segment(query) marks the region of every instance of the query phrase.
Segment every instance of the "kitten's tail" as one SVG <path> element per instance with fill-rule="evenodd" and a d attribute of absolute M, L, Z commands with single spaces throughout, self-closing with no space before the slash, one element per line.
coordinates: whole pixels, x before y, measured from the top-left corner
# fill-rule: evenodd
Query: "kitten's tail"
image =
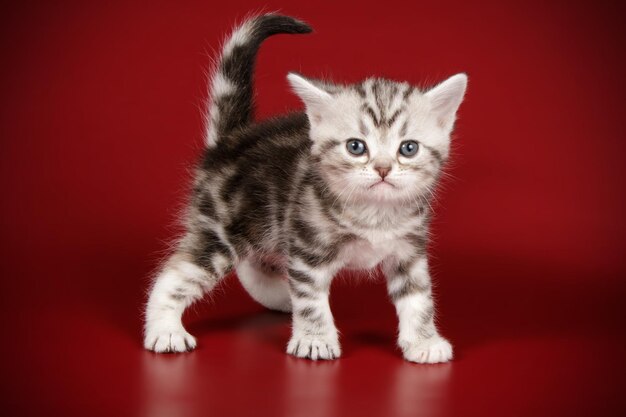
<path fill-rule="evenodd" d="M 234 30 L 224 44 L 221 57 L 211 81 L 211 102 L 207 116 L 208 129 L 206 139 L 207 146 L 212 146 L 224 135 L 239 127 L 247 125 L 253 117 L 253 73 L 256 55 L 261 43 L 268 37 L 280 33 L 297 34 L 309 33 L 313 30 L 305 23 L 291 17 L 274 14 L 265 14 L 248 19 Z"/>

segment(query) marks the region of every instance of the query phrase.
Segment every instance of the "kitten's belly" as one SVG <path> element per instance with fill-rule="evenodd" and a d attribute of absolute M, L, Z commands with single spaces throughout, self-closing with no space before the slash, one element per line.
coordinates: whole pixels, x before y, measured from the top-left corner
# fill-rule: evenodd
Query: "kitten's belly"
<path fill-rule="evenodd" d="M 341 252 L 341 257 L 344 262 L 345 267 L 351 269 L 371 269 L 377 266 L 382 261 L 389 256 L 394 253 L 395 247 L 394 242 L 390 241 L 386 241 L 373 244 L 366 240 L 358 240 L 347 245 Z"/>

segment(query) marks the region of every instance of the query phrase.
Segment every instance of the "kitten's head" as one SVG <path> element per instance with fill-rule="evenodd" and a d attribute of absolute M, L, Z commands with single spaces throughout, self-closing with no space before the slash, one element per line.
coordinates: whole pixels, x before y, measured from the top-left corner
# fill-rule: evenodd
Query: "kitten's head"
<path fill-rule="evenodd" d="M 310 124 L 310 135 L 313 142 L 312 152 L 314 156 L 319 156 L 321 171 L 330 188 L 337 194 L 353 202 L 364 202 L 393 203 L 418 201 L 429 195 L 449 154 L 450 137 L 457 111 L 465 93 L 467 78 L 465 74 L 457 74 L 426 92 L 422 92 L 406 83 L 399 83 L 382 79 L 368 79 L 359 84 L 347 86 L 336 85 L 304 78 L 292 73 L 288 77 L 293 89 L 305 104 Z"/>

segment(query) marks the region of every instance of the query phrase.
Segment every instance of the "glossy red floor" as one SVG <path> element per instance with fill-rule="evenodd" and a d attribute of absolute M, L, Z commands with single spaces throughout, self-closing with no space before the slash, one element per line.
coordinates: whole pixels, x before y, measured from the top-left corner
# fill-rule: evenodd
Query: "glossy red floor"
<path fill-rule="evenodd" d="M 455 361 L 427 367 L 404 362 L 395 346 L 396 318 L 381 281 L 344 276 L 333 285 L 332 305 L 342 336 L 344 356 L 335 362 L 300 361 L 283 354 L 289 335 L 289 316 L 265 311 L 245 294 L 234 277 L 184 318 L 190 331 L 198 337 L 199 349 L 186 355 L 155 355 L 141 349 L 141 314 L 149 279 L 178 228 L 171 226 L 184 200 L 189 168 L 201 150 L 205 73 L 211 52 L 234 21 L 259 4 L 199 1 L 165 5 L 152 2 L 89 3 L 71 2 L 13 6 L 0 13 L 0 46 L 4 63 L 0 67 L 0 250 L 0 306 L 2 314 L 1 415 L 122 416 L 612 416 L 625 415 L 624 305 L 626 269 L 624 258 L 626 198 L 624 192 L 625 42 L 622 6 L 592 2 L 435 2 L 345 4 L 334 2 L 299 5 L 268 1 L 267 8 L 307 19 L 318 32 L 308 37 L 276 37 L 263 45 L 257 69 L 259 116 L 265 117 L 300 105 L 288 91 L 284 77 L 289 69 L 349 82 L 373 74 L 421 83 L 434 82 L 461 70 L 469 73 L 470 85 L 458 125 L 453 164 L 437 201 L 432 251 L 440 330 L 455 344 Z"/>
<path fill-rule="evenodd" d="M 46 410 L 55 415 L 226 416 L 264 415 L 271 416 L 330 416 L 513 415 L 517 416 L 592 415 L 618 415 L 623 406 L 624 361 L 620 294 L 617 287 L 589 288 L 587 276 L 569 272 L 565 287 L 563 273 L 538 264 L 532 268 L 506 260 L 442 256 L 439 263 L 464 264 L 467 268 L 441 267 L 439 273 L 440 324 L 445 334 L 455 342 L 457 357 L 451 364 L 422 366 L 404 362 L 394 347 L 394 313 L 379 282 L 339 283 L 333 294 L 333 305 L 344 345 L 344 357 L 335 362 L 314 362 L 287 357 L 283 352 L 289 333 L 289 316 L 267 312 L 253 304 L 238 285 L 229 284 L 214 297 L 212 305 L 199 308 L 188 320 L 190 330 L 200 338 L 197 352 L 181 355 L 158 355 L 140 350 L 138 291 L 117 290 L 124 279 L 132 282 L 142 269 L 102 251 L 110 263 L 90 269 L 92 260 L 62 275 L 84 279 L 52 301 L 33 300 L 13 313 L 21 325 L 4 344 L 8 373 L 4 373 L 4 402 L 14 414 L 40 415 Z M 539 289 L 527 277 L 536 275 L 539 269 L 543 284 Z M 38 277 L 52 276 L 43 272 Z"/>

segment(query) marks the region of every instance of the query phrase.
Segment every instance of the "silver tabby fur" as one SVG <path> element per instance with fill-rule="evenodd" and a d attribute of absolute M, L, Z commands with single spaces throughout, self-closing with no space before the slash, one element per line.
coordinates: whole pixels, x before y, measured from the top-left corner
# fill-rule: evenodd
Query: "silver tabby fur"
<path fill-rule="evenodd" d="M 387 279 L 389 295 L 396 307 L 399 320 L 398 342 L 406 360 L 422 363 L 446 362 L 452 358 L 452 346 L 438 334 L 434 321 L 434 310 L 426 250 L 430 211 L 429 200 L 449 154 L 450 134 L 468 81 L 464 74 L 458 74 L 426 92 L 407 84 L 374 78 L 355 85 L 340 85 L 307 79 L 292 73 L 287 78 L 305 105 L 306 111 L 255 123 L 253 119 L 253 69 L 257 50 L 264 39 L 276 33 L 310 33 L 307 24 L 286 16 L 268 14 L 247 19 L 227 40 L 211 82 L 212 96 L 207 118 L 208 126 L 206 150 L 199 165 L 185 221 L 186 232 L 153 284 L 146 309 L 145 348 L 158 352 L 181 352 L 196 348 L 196 340 L 183 327 L 181 319 L 184 309 L 207 293 L 233 269 L 253 298 L 270 309 L 292 312 L 293 330 L 287 353 L 312 359 L 337 359 L 342 353 L 328 299 L 332 278 L 342 269 L 373 270 L 380 267 Z M 346 143 L 356 137 L 368 148 L 361 156 L 350 153 Z M 406 156 L 398 151 L 407 139 L 419 144 L 416 155 Z"/>

